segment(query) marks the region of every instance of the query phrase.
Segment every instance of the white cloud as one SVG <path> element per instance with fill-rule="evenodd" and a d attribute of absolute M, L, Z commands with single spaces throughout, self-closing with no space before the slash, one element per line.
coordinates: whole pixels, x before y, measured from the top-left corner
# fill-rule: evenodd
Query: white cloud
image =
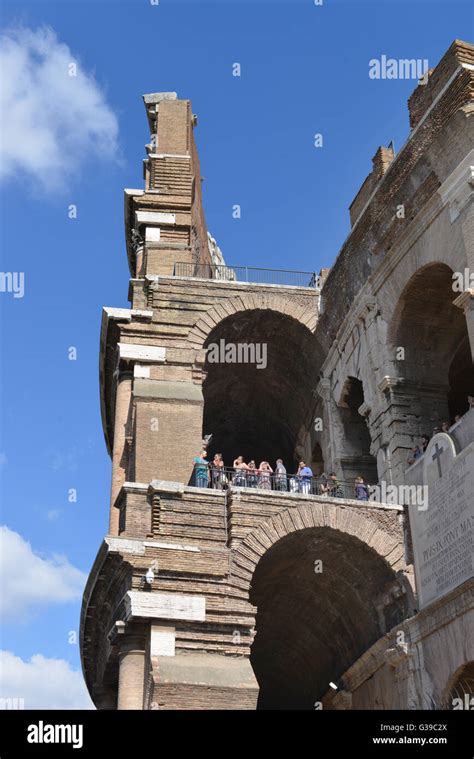
<path fill-rule="evenodd" d="M 118 152 L 118 125 L 116 117 L 92 74 L 83 71 L 67 45 L 59 42 L 54 31 L 49 27 L 42 27 L 36 30 L 21 27 L 5 30 L 0 38 L 0 67 L 4 73 L 0 87 L 0 107 L 4 116 L 0 140 L 0 180 L 23 174 L 38 181 L 45 189 L 52 190 L 64 184 L 69 177 L 76 174 L 80 165 L 89 156 L 116 160 Z M 77 76 L 70 76 L 71 64 L 77 64 Z"/>
<path fill-rule="evenodd" d="M 8 651 L 0 651 L 0 699 L 24 699 L 24 709 L 91 709 L 95 708 L 88 694 L 81 672 L 71 669 L 70 665 L 66 660 L 47 658 L 40 654 L 35 654 L 28 662 Z"/>
<path fill-rule="evenodd" d="M 3 525 L 0 530 L 0 614 L 4 620 L 24 621 L 36 607 L 53 603 L 73 601 L 80 598 L 86 581 L 86 574 L 70 564 L 65 556 L 54 555 L 50 558 L 44 558 L 34 553 L 31 546 L 22 536 Z"/>

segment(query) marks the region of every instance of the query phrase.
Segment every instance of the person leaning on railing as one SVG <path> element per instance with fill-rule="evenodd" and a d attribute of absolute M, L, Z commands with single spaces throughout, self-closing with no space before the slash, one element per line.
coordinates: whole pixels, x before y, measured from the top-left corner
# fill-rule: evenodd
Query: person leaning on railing
<path fill-rule="evenodd" d="M 240 487 L 246 487 L 247 477 L 247 471 L 249 470 L 249 466 L 244 462 L 243 456 L 239 456 L 234 460 L 233 465 L 235 470 L 235 474 L 233 480 L 233 484 Z"/>
<path fill-rule="evenodd" d="M 333 472 L 330 474 L 326 484 L 322 484 L 321 487 L 322 494 L 326 494 L 329 496 L 340 498 L 344 497 L 343 489 L 341 484 L 337 478 L 336 474 Z"/>
<path fill-rule="evenodd" d="M 275 475 L 274 476 L 275 489 L 279 491 L 287 491 L 288 488 L 287 483 L 287 472 L 285 467 L 281 458 L 276 461 Z"/>
<path fill-rule="evenodd" d="M 273 470 L 270 465 L 267 461 L 262 461 L 260 464 L 259 469 L 258 486 L 263 489 L 270 490 L 271 488 L 271 475 L 273 474 Z"/>
<path fill-rule="evenodd" d="M 359 476 L 355 478 L 355 484 L 354 488 L 355 492 L 355 499 L 363 501 L 369 501 L 369 490 L 362 477 L 363 476 Z"/>
<path fill-rule="evenodd" d="M 311 482 L 313 477 L 313 473 L 310 467 L 306 465 L 304 461 L 300 461 L 296 477 L 297 476 L 299 484 L 299 491 L 303 493 L 309 494 L 311 487 Z"/>
<path fill-rule="evenodd" d="M 211 472 L 212 488 L 222 490 L 224 485 L 224 465 L 223 458 L 221 453 L 216 453 L 213 459 L 211 466 Z"/>
<path fill-rule="evenodd" d="M 258 485 L 258 481 L 259 469 L 257 469 L 255 461 L 251 460 L 248 465 L 247 479 L 247 483 L 248 487 L 256 488 Z"/>
<path fill-rule="evenodd" d="M 206 462 L 207 453 L 205 449 L 203 449 L 200 454 L 201 455 L 195 457 L 193 461 L 194 465 L 194 474 L 197 487 L 204 488 L 208 488 L 209 479 L 208 468 L 209 466 L 207 460 Z"/>

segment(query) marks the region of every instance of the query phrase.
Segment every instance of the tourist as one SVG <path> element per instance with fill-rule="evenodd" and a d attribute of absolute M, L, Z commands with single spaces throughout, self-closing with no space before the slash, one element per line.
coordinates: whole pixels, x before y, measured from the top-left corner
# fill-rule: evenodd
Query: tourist
<path fill-rule="evenodd" d="M 271 474 L 274 472 L 270 465 L 267 461 L 262 461 L 260 464 L 259 469 L 258 484 L 260 488 L 271 490 Z"/>
<path fill-rule="evenodd" d="M 288 488 L 287 483 L 287 472 L 285 467 L 281 458 L 276 460 L 275 476 L 274 478 L 276 490 L 281 491 L 287 491 Z"/>
<path fill-rule="evenodd" d="M 247 483 L 246 473 L 249 468 L 245 462 L 242 456 L 238 456 L 233 463 L 234 469 L 236 470 L 234 475 L 233 484 L 239 487 L 245 487 Z"/>
<path fill-rule="evenodd" d="M 411 449 L 411 453 L 407 460 L 408 465 L 410 466 L 415 463 L 416 460 L 420 458 L 423 454 L 423 452 L 422 448 L 418 445 L 416 446 L 415 446 Z"/>
<path fill-rule="evenodd" d="M 327 496 L 328 490 L 328 477 L 325 472 L 322 472 L 318 479 L 317 486 L 317 494 L 320 495 Z"/>
<path fill-rule="evenodd" d="M 223 458 L 221 453 L 216 453 L 213 459 L 211 471 L 212 481 L 212 488 L 222 490 L 224 483 L 224 465 Z"/>
<path fill-rule="evenodd" d="M 469 407 L 469 409 L 473 409 L 474 407 L 474 396 L 469 395 L 467 398 Z"/>
<path fill-rule="evenodd" d="M 337 478 L 336 474 L 333 472 L 329 474 L 328 489 L 328 494 L 333 497 L 342 498 L 344 495 L 342 486 Z"/>
<path fill-rule="evenodd" d="M 247 483 L 249 487 L 256 488 L 258 483 L 258 477 L 259 471 L 256 467 L 256 464 L 254 460 L 251 460 L 248 465 Z"/>
<path fill-rule="evenodd" d="M 430 439 L 428 435 L 424 434 L 421 438 L 421 444 L 423 453 L 425 453 L 428 446 L 429 442 Z"/>
<path fill-rule="evenodd" d="M 203 449 L 200 454 L 194 458 L 194 470 L 195 480 L 197 487 L 202 488 L 208 488 L 208 463 L 206 460 L 207 455 L 207 451 Z"/>
<path fill-rule="evenodd" d="M 306 465 L 304 461 L 300 461 L 298 470 L 297 475 L 299 482 L 299 492 L 309 494 L 311 489 L 311 482 L 313 475 L 312 471 L 310 467 Z"/>
<path fill-rule="evenodd" d="M 450 423 L 446 421 L 443 421 L 441 427 L 441 431 L 446 433 L 449 432 L 450 427 Z"/>
<path fill-rule="evenodd" d="M 355 496 L 357 500 L 365 501 L 369 501 L 369 491 L 367 486 L 364 482 L 362 476 L 355 477 Z"/>
<path fill-rule="evenodd" d="M 454 418 L 454 422 L 455 424 L 460 421 L 461 417 L 462 419 L 461 415 L 457 414 Z"/>

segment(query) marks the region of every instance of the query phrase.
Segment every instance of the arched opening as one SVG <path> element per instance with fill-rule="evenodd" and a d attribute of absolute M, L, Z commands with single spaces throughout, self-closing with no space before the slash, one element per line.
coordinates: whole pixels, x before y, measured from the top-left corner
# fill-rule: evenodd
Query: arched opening
<path fill-rule="evenodd" d="M 317 441 L 313 445 L 310 466 L 314 476 L 317 477 L 321 475 L 325 471 L 323 454 L 321 446 Z"/>
<path fill-rule="evenodd" d="M 204 402 L 203 433 L 213 435 L 209 451 L 209 459 L 216 452 L 222 452 L 225 465 L 231 466 L 234 459 L 241 454 L 247 462 L 254 458 L 258 465 L 262 460 L 268 460 L 273 468 L 277 458 L 282 458 L 289 472 L 293 470 L 296 441 L 301 427 L 310 424 L 312 411 L 316 402 L 312 392 L 317 374 L 319 354 L 314 336 L 309 329 L 293 318 L 269 309 L 256 309 L 240 312 L 226 318 L 213 329 L 206 341 L 206 378 L 203 386 Z M 230 348 L 227 355 L 236 359 L 227 362 L 224 355 L 229 346 L 237 346 L 233 354 Z M 239 346 L 251 346 L 241 350 Z"/>
<path fill-rule="evenodd" d="M 472 710 L 474 706 L 474 662 L 472 661 L 464 665 L 456 674 L 451 685 L 443 706 L 447 710 Z"/>
<path fill-rule="evenodd" d="M 260 687 L 258 709 L 313 709 L 316 701 L 321 700 L 331 681 L 336 682 L 350 665 L 381 636 L 408 615 L 407 595 L 400 592 L 400 581 L 394 571 L 381 556 L 356 537 L 327 527 L 313 527 L 294 532 L 275 543 L 260 559 L 252 579 L 250 601 L 257 607 L 256 634 L 251 652 L 251 662 Z"/>
<path fill-rule="evenodd" d="M 410 279 L 401 296 L 395 312 L 389 335 L 394 353 L 401 348 L 403 352 L 399 353 L 402 359 L 394 361 L 399 375 L 405 380 L 407 393 L 413 396 L 412 412 L 418 421 L 419 433 L 429 434 L 445 420 L 453 424 L 455 416 L 464 414 L 468 409 L 467 395 L 474 393 L 474 370 L 465 316 L 461 309 L 452 304 L 457 295 L 453 288 L 452 271 L 446 264 L 431 264 L 421 269 Z"/>
<path fill-rule="evenodd" d="M 362 476 L 366 482 L 373 484 L 377 482 L 377 464 L 376 459 L 371 453 L 371 440 L 369 431 L 366 421 L 360 412 L 365 400 L 362 380 L 350 376 L 345 383 L 339 404 L 340 414 L 344 432 L 343 447 L 341 458 L 341 464 L 344 480 L 352 482 L 355 477 Z"/>

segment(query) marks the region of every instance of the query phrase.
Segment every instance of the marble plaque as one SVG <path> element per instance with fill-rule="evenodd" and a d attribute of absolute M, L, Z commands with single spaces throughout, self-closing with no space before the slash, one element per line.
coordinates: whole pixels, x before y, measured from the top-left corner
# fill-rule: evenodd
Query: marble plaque
<path fill-rule="evenodd" d="M 409 506 L 409 512 L 414 554 L 415 574 L 420 608 L 424 607 L 446 594 L 473 576 L 474 492 L 474 442 L 457 455 L 453 439 L 446 433 L 438 433 L 431 440 L 423 458 L 423 478 L 427 491 L 427 506 L 425 510 L 416 506 Z"/>

